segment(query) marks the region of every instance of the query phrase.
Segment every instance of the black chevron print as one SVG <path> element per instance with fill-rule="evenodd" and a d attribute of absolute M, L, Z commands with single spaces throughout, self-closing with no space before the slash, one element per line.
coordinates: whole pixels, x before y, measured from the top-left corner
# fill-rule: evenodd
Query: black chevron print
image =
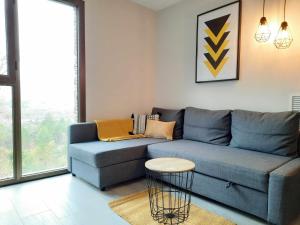
<path fill-rule="evenodd" d="M 207 59 L 211 65 L 212 65 L 214 69 L 218 69 L 217 68 L 225 56 L 229 50 L 230 49 L 224 49 L 219 57 L 216 61 L 213 59 L 209 53 L 206 53 L 204 54 Z"/>
<path fill-rule="evenodd" d="M 225 32 L 222 36 L 220 40 L 216 46 L 213 41 L 212 41 L 210 37 L 206 37 L 205 39 L 206 41 L 209 45 L 214 51 L 215 52 L 217 52 L 223 43 L 225 39 L 226 40 L 227 37 L 230 32 Z"/>
<path fill-rule="evenodd" d="M 227 21 L 230 16 L 230 14 L 217 18 L 212 20 L 210 20 L 205 22 L 207 29 L 205 29 L 205 31 L 208 36 L 204 38 L 207 44 L 204 46 L 207 51 L 204 55 L 207 59 L 204 63 L 212 74 L 212 75 L 216 77 L 222 69 L 224 65 L 227 61 L 229 57 L 225 57 L 229 50 L 230 49 L 224 49 L 226 48 L 228 44 L 228 40 L 226 40 L 228 36 L 231 32 L 227 30 L 229 25 Z"/>
<path fill-rule="evenodd" d="M 205 23 L 207 26 L 214 34 L 216 37 L 219 34 L 220 30 L 221 30 L 228 19 L 230 15 L 231 14 L 229 14 L 206 22 Z"/>

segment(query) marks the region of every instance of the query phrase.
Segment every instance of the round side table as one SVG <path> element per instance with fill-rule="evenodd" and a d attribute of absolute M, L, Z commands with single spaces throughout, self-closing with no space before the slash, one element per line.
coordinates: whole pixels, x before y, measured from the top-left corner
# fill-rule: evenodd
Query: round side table
<path fill-rule="evenodd" d="M 191 191 L 193 183 L 194 172 L 195 164 L 191 161 L 185 159 L 175 158 L 158 158 L 150 160 L 145 163 L 147 179 L 147 184 L 149 197 L 150 209 L 153 219 L 160 223 L 175 225 L 182 223 L 188 219 L 191 201 Z"/>

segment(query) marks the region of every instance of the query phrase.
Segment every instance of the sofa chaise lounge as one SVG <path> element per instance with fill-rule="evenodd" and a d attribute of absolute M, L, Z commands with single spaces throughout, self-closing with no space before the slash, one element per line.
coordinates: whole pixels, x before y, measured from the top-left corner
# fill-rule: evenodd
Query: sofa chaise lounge
<path fill-rule="evenodd" d="M 147 158 L 168 157 L 179 157 L 193 160 L 196 165 L 194 179 L 193 192 L 259 217 L 273 224 L 289 224 L 300 215 L 300 158 L 298 158 L 299 144 L 299 115 L 291 112 L 275 113 L 262 113 L 239 110 L 220 110 L 212 111 L 189 107 L 184 110 L 167 110 L 154 108 L 152 112 L 159 112 L 163 121 L 177 120 L 174 133 L 176 140 L 168 141 L 162 139 L 146 138 L 114 142 L 100 142 L 97 138 L 97 129 L 95 123 L 87 123 L 70 125 L 69 148 L 69 168 L 70 172 L 97 187 L 103 190 L 107 187 L 125 181 L 145 176 L 144 162 Z"/>

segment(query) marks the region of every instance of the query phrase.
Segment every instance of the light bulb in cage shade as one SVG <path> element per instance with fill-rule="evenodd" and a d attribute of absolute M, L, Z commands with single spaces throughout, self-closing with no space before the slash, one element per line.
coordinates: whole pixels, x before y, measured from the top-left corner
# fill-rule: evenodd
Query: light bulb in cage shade
<path fill-rule="evenodd" d="M 262 17 L 260 20 L 260 22 L 257 30 L 255 34 L 255 38 L 257 42 L 266 42 L 270 39 L 271 33 L 271 31 L 268 25 L 266 17 Z"/>
<path fill-rule="evenodd" d="M 279 49 L 284 49 L 289 48 L 293 40 L 291 33 L 289 29 L 288 24 L 285 20 L 284 22 L 282 22 L 276 37 L 274 41 L 274 45 Z"/>

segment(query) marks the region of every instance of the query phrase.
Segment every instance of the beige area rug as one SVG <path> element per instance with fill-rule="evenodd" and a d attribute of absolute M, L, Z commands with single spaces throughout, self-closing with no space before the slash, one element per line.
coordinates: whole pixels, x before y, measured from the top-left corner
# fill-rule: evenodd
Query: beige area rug
<path fill-rule="evenodd" d="M 153 220 L 150 213 L 148 194 L 147 190 L 139 193 L 132 194 L 113 201 L 108 204 L 114 212 L 127 221 L 130 225 L 158 225 L 159 223 Z M 198 207 L 194 205 L 191 205 L 190 215 L 187 221 L 182 225 L 236 225 L 228 220 L 211 212 L 205 210 Z"/>

